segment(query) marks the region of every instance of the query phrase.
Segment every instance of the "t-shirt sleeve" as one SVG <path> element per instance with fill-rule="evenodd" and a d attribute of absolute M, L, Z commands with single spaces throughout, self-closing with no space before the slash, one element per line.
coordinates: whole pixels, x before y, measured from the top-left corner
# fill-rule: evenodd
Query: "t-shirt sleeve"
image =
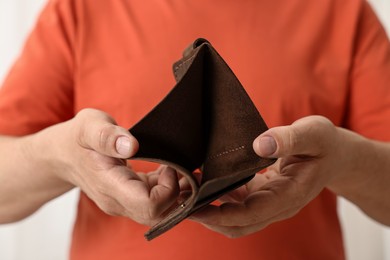
<path fill-rule="evenodd" d="M 357 26 L 356 37 L 354 49 L 354 58 L 351 70 L 350 79 L 350 86 L 349 105 L 347 113 L 347 127 L 367 137 L 379 140 L 390 141 L 390 43 L 385 31 L 378 20 L 368 3 L 364 2 L 361 9 L 360 16 Z"/>
<path fill-rule="evenodd" d="M 47 3 L 40 16 L 35 27 L 26 42 L 21 54 L 14 64 L 0 89 L 0 134 L 13 135 L 23 135 L 35 132 L 54 124 L 67 120 L 73 116 L 74 59 L 73 54 L 75 30 L 75 19 L 73 15 L 70 1 L 58 1 L 54 0 Z"/>

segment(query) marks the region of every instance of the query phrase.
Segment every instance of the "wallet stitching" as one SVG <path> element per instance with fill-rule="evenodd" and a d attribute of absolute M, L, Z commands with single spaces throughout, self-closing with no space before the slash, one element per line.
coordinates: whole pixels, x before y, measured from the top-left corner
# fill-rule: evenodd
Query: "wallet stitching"
<path fill-rule="evenodd" d="M 184 60 L 179 64 L 176 66 L 175 65 L 174 71 L 175 79 L 177 80 L 179 76 L 177 74 L 178 70 L 186 64 L 190 62 L 192 62 L 195 57 L 196 56 L 192 56 L 188 58 L 189 59 Z"/>
<path fill-rule="evenodd" d="M 234 152 L 244 149 L 245 149 L 245 146 L 243 145 L 238 147 L 237 147 L 227 150 L 226 150 L 215 155 L 210 156 L 207 158 L 208 160 L 217 158 L 224 155 Z"/>

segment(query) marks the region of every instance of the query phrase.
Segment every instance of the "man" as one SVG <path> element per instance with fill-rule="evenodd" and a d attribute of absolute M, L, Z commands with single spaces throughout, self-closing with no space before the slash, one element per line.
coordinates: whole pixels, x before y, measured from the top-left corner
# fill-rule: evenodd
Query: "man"
<path fill-rule="evenodd" d="M 187 1 L 165 2 L 54 0 L 44 10 L 19 59 L 11 71 L 0 93 L 0 149 L 2 155 L 0 163 L 0 221 L 4 223 L 23 219 L 49 200 L 77 186 L 82 190 L 71 250 L 71 259 L 148 259 L 152 258 L 203 259 L 223 258 L 228 259 L 344 259 L 343 246 L 337 217 L 335 193 L 352 201 L 373 218 L 385 224 L 390 225 L 389 163 L 387 159 L 390 153 L 389 138 L 390 92 L 390 47 L 384 31 L 367 3 L 359 0 L 279 1 L 253 1 L 244 3 L 236 1 Z M 170 71 L 171 63 L 180 57 L 182 49 L 199 36 L 208 39 L 226 60 L 242 83 L 271 129 L 254 140 L 254 150 L 259 156 L 280 158 L 277 163 L 245 186 L 222 198 L 222 206 L 209 206 L 191 218 L 216 232 L 212 232 L 191 221 L 186 221 L 152 242 L 145 242 L 142 236 L 148 225 L 153 225 L 175 203 L 181 188 L 173 168 L 132 162 L 129 168 L 124 160 L 136 152 L 138 144 L 126 129 L 134 124 L 160 101 L 174 84 Z M 241 237 L 232 240 L 225 237 Z"/>

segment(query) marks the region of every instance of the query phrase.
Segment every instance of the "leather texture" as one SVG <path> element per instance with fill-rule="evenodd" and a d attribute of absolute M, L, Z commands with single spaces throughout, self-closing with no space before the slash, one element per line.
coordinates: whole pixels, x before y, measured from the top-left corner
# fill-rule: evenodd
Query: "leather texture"
<path fill-rule="evenodd" d="M 137 154 L 129 159 L 136 159 L 150 161 L 168 165 L 174 168 L 187 179 L 191 186 L 192 192 L 185 202 L 167 214 L 163 220 L 151 228 L 145 235 L 146 240 L 151 240 L 172 228 L 191 214 L 217 199 L 224 194 L 248 182 L 257 172 L 275 162 L 275 159 L 269 159 L 261 158 L 254 153 L 252 146 L 254 139 L 268 128 L 241 84 L 229 67 L 207 40 L 203 39 L 197 39 L 184 52 L 183 58 L 173 65 L 174 74 L 177 84 L 159 104 L 128 131 L 138 139 L 140 145 Z M 194 170 L 201 170 L 203 179 L 198 183 L 193 174 Z"/>

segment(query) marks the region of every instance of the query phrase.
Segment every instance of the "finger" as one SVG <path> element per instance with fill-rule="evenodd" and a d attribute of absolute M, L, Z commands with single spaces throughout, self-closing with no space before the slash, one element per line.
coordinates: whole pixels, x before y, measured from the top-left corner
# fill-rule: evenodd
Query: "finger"
<path fill-rule="evenodd" d="M 195 213 L 190 217 L 191 219 L 206 225 L 231 227 L 252 225 L 262 220 L 263 216 L 259 216 L 260 212 L 256 212 L 260 209 L 253 209 L 249 204 L 241 202 L 226 202 L 218 206 L 210 204 L 200 211 Z"/>
<path fill-rule="evenodd" d="M 181 191 L 182 190 L 192 190 L 192 187 L 190 182 L 188 178 L 184 175 L 182 175 L 179 181 Z M 196 171 L 192 173 L 196 180 L 199 185 L 201 182 L 202 177 L 202 173 Z"/>
<path fill-rule="evenodd" d="M 124 201 L 126 201 L 124 196 L 129 188 L 128 185 L 129 182 L 133 183 L 132 187 L 134 192 L 142 194 L 142 190 L 146 189 L 146 185 L 139 179 L 137 175 L 125 166 L 117 165 L 104 170 L 104 174 L 96 174 L 97 179 L 94 181 L 88 181 L 84 182 L 81 188 L 98 206 L 101 210 L 110 215 L 117 216 L 126 216 L 126 210 Z M 109 157 L 102 157 L 103 159 Z"/>
<path fill-rule="evenodd" d="M 253 149 L 259 156 L 276 158 L 294 155 L 313 156 L 319 156 L 324 150 L 325 146 L 334 141 L 333 139 L 335 132 L 335 126 L 327 119 L 320 116 L 311 116 L 299 120 L 288 126 L 275 127 L 270 129 L 256 138 L 253 144 Z"/>
<path fill-rule="evenodd" d="M 299 211 L 296 210 L 290 210 L 283 212 L 276 216 L 274 216 L 266 220 L 261 221 L 252 225 L 242 226 L 229 226 L 211 225 L 203 224 L 205 227 L 211 230 L 226 236 L 230 238 L 236 238 L 248 235 L 259 231 L 263 229 L 269 225 L 275 222 L 283 220 L 293 216 L 294 215 Z"/>
<path fill-rule="evenodd" d="M 141 178 L 148 183 L 149 187 L 153 187 L 157 185 L 162 171 L 168 166 L 165 165 L 159 165 L 159 167 L 154 171 L 150 172 L 146 174 L 141 174 L 143 173 L 136 174 L 142 176 Z"/>
<path fill-rule="evenodd" d="M 152 218 L 160 215 L 169 208 L 172 204 L 176 203 L 177 198 L 179 195 L 180 190 L 176 171 L 172 168 L 167 166 L 161 170 L 157 185 L 151 188 L 150 193 L 150 200 L 155 206 L 152 212 Z"/>
<path fill-rule="evenodd" d="M 151 173 L 153 179 L 156 174 L 160 171 L 157 182 L 155 186 L 151 186 L 155 180 L 149 180 L 144 176 L 135 174 L 126 167 L 115 167 L 106 174 L 112 177 L 105 183 L 108 194 L 112 199 L 122 205 L 125 210 L 119 214 L 129 217 L 139 223 L 149 225 L 154 224 L 171 205 L 176 204 L 177 206 L 176 198 L 179 194 L 179 186 L 177 178 L 177 173 L 170 167 L 164 166 L 164 167 L 155 172 Z"/>
<path fill-rule="evenodd" d="M 260 190 L 263 186 L 269 182 L 275 177 L 279 177 L 277 173 L 276 172 L 271 170 L 268 170 L 263 173 L 259 173 L 255 175 L 253 179 L 246 184 L 224 195 L 220 198 L 219 199 L 220 202 L 242 202 L 251 194 L 255 192 Z"/>
<path fill-rule="evenodd" d="M 138 149 L 138 142 L 130 133 L 127 129 L 117 126 L 114 119 L 106 113 L 97 110 L 89 109 L 84 109 L 75 118 L 78 126 L 77 137 L 76 137 L 80 145 L 85 148 L 94 150 L 104 155 L 112 157 L 124 159 L 133 156 Z"/>
<path fill-rule="evenodd" d="M 259 190 L 261 186 L 263 186 L 268 180 L 268 178 L 263 174 L 257 173 L 254 177 L 254 178 L 244 185 L 226 194 L 219 198 L 220 203 L 221 202 L 242 202 L 252 193 Z"/>
<path fill-rule="evenodd" d="M 249 193 L 248 192 L 247 185 L 244 185 L 220 197 L 218 200 L 223 203 L 230 202 L 242 202 L 247 197 Z"/>
<path fill-rule="evenodd" d="M 201 211 L 194 214 L 191 218 L 206 225 L 231 226 L 250 226 L 274 217 L 287 210 L 302 207 L 306 204 L 306 200 L 302 199 L 298 189 L 297 184 L 288 177 L 282 176 L 276 176 L 273 181 L 264 185 L 260 191 L 255 192 L 248 196 L 244 202 L 240 203 L 225 203 L 219 206 L 209 205 Z"/>

